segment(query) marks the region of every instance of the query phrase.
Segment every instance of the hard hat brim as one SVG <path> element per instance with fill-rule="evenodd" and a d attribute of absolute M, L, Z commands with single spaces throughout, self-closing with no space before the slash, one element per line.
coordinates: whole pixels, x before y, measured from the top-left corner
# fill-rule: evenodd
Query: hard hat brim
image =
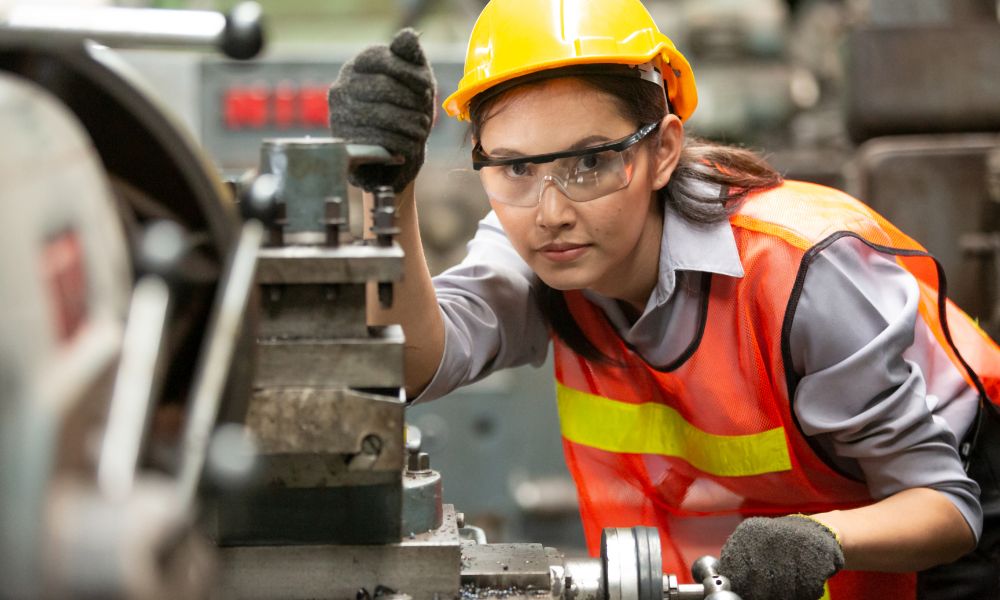
<path fill-rule="evenodd" d="M 697 103 L 697 92 L 692 70 L 686 59 L 668 42 L 663 42 L 646 55 L 626 56 L 592 56 L 553 60 L 524 65 L 518 69 L 513 69 L 486 77 L 474 82 L 474 73 L 467 74 L 460 82 L 457 91 L 449 96 L 443 104 L 444 110 L 451 116 L 464 121 L 469 121 L 469 108 L 473 99 L 480 94 L 503 83 L 535 73 L 575 65 L 612 64 L 637 65 L 643 64 L 659 58 L 660 68 L 673 112 L 684 121 L 692 114 Z"/>

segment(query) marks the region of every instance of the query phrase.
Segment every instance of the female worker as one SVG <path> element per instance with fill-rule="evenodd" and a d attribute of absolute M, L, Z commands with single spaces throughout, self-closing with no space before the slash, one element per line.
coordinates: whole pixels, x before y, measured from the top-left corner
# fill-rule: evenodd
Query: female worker
<path fill-rule="evenodd" d="M 407 390 L 411 397 L 434 398 L 504 367 L 543 362 L 551 339 L 566 460 L 575 479 L 589 547 L 595 551 L 603 527 L 650 525 L 661 531 L 665 571 L 683 574 L 698 555 L 721 553 L 722 571 L 745 599 L 912 598 L 919 592 L 916 572 L 954 561 L 974 549 L 983 524 L 978 485 L 965 472 L 981 399 L 994 395 L 998 350 L 955 306 L 938 301 L 938 271 L 919 245 L 859 202 L 835 190 L 787 180 L 750 152 L 686 139 L 683 124 L 696 107 L 693 70 L 637 0 L 492 0 L 472 31 L 464 78 L 443 106 L 450 115 L 472 121 L 473 162 L 492 205 L 461 264 L 432 280 L 422 258 L 413 188 L 434 114 L 434 79 L 413 32 L 403 31 L 387 46 L 370 47 L 345 66 L 330 92 L 331 130 L 338 137 L 382 145 L 407 159 L 402 167 L 366 167 L 354 173 L 354 182 L 366 189 L 390 183 L 399 194 L 400 241 L 406 253 L 405 277 L 391 311 L 371 306 L 377 322 L 402 322 L 406 335 Z M 921 574 L 920 597 L 1000 597 L 995 564 L 973 554 L 958 579 Z"/>

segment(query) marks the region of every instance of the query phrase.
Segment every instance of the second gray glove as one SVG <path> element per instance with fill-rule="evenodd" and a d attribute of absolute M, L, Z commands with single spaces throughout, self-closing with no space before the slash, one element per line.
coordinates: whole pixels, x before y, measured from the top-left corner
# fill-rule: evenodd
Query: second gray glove
<path fill-rule="evenodd" d="M 435 114 L 435 78 L 413 29 L 405 29 L 396 34 L 389 46 L 376 45 L 366 48 L 343 66 L 336 81 L 330 86 L 328 94 L 331 135 L 354 143 L 378 145 L 405 159 L 405 163 L 399 166 L 364 165 L 350 173 L 350 183 L 369 191 L 380 185 L 391 185 L 397 193 L 414 180 L 424 161 L 427 141 Z"/>
<path fill-rule="evenodd" d="M 777 518 L 752 517 L 740 524 L 726 542 L 721 551 L 719 573 L 729 578 L 733 590 L 745 600 L 819 600 L 824 592 L 824 582 L 844 567 L 844 556 L 839 542 L 833 532 L 823 524 L 805 515 L 791 515 Z"/>

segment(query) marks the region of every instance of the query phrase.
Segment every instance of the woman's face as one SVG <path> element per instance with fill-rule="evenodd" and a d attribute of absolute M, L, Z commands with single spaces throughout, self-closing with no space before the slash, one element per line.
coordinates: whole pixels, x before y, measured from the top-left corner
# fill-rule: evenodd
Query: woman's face
<path fill-rule="evenodd" d="M 666 184 L 678 158 L 683 133 L 679 120 L 671 115 L 665 118 L 660 128 L 634 147 L 634 170 L 629 186 L 588 202 L 572 202 L 555 184 L 544 183 L 537 205 L 525 207 L 506 204 L 490 199 L 491 205 L 517 252 L 546 284 L 559 290 L 590 289 L 603 295 L 626 300 L 641 310 L 656 282 L 663 217 L 654 192 Z M 572 78 L 560 78 L 519 90 L 497 103 L 482 125 L 479 142 L 488 157 L 527 156 L 597 145 L 632 135 L 641 125 L 623 118 L 613 98 Z"/>

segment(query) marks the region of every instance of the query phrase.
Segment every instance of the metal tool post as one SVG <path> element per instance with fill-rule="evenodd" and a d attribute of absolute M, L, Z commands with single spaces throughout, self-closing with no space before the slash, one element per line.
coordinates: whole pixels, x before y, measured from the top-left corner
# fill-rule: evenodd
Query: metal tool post
<path fill-rule="evenodd" d="M 400 507 L 403 493 L 403 335 L 400 326 L 368 327 L 366 313 L 366 285 L 371 282 L 388 287 L 402 275 L 402 251 L 394 241 L 394 215 L 386 210 L 378 219 L 377 244 L 351 239 L 347 171 L 355 165 L 394 161 L 383 148 L 347 144 L 334 138 L 282 138 L 263 141 L 259 174 L 273 188 L 274 214 L 265 247 L 260 250 L 256 281 L 263 305 L 258 336 L 255 388 L 245 421 L 259 442 L 265 487 L 220 500 L 217 535 L 222 543 L 240 546 L 307 543 L 341 544 L 398 542 L 405 533 Z"/>

